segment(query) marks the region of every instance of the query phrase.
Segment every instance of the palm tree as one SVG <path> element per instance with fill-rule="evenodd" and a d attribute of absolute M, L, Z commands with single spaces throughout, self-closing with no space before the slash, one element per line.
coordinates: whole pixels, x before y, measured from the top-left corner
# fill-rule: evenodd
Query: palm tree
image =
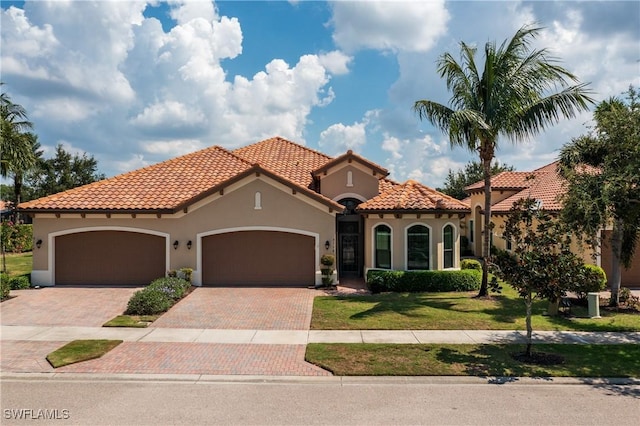
<path fill-rule="evenodd" d="M 559 121 L 561 117 L 572 118 L 577 112 L 586 110 L 593 101 L 588 95 L 587 84 L 581 84 L 573 74 L 558 65 L 558 60 L 550 56 L 546 49 L 535 50 L 530 48 L 530 43 L 543 28 L 528 25 L 519 29 L 511 40 L 506 40 L 497 48 L 495 42 L 489 42 L 484 46 L 485 60 L 481 75 L 475 60 L 476 48 L 461 41 L 461 63 L 457 62 L 450 53 L 445 53 L 437 60 L 437 70 L 441 77 L 446 79 L 447 87 L 452 94 L 449 107 L 427 99 L 416 101 L 413 108 L 421 120 L 426 119 L 449 136 L 451 146 L 467 147 L 470 151 L 478 151 L 483 169 L 485 198 L 484 207 L 484 229 L 482 250 L 483 264 L 482 284 L 478 297 L 488 296 L 488 267 L 490 252 L 491 214 L 491 164 L 498 146 L 498 137 L 506 137 L 515 143 L 523 141 L 537 134 L 546 127 Z"/>
<path fill-rule="evenodd" d="M 16 194 L 15 208 L 20 200 L 20 189 L 22 181 L 22 175 L 35 166 L 37 152 L 38 154 L 39 144 L 35 135 L 25 132 L 33 127 L 32 123 L 28 119 L 25 109 L 20 105 L 13 103 L 10 98 L 5 92 L 0 95 L 0 130 L 1 134 L 0 143 L 0 151 L 2 154 L 0 161 L 0 175 L 5 178 L 12 174 L 14 181 L 20 185 L 13 186 Z"/>

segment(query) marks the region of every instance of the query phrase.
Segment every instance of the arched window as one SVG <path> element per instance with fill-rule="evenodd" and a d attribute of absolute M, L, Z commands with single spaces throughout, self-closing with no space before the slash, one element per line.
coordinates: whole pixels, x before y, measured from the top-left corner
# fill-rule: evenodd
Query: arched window
<path fill-rule="evenodd" d="M 375 247 L 375 258 L 374 260 L 376 268 L 391 269 L 391 230 L 389 226 L 385 225 L 379 225 L 374 229 Z"/>
<path fill-rule="evenodd" d="M 444 263 L 444 268 L 453 268 L 454 264 L 454 229 L 452 225 L 446 225 L 443 230 L 443 243 L 444 251 L 443 255 Z"/>
<path fill-rule="evenodd" d="M 414 225 L 407 229 L 407 270 L 427 270 L 430 268 L 429 247 L 430 237 L 429 232 L 429 228 L 423 225 Z"/>

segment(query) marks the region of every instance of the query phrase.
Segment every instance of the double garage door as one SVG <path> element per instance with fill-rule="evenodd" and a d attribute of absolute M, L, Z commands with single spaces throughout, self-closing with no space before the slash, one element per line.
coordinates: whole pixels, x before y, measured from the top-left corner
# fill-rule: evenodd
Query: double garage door
<path fill-rule="evenodd" d="M 202 238 L 202 285 L 215 286 L 307 286 L 315 284 L 315 241 L 313 237 L 294 233 L 267 231 L 242 231 L 212 235 Z M 133 232 L 115 231 L 93 231 L 63 235 L 55 238 L 55 283 L 77 285 L 145 285 L 166 273 L 166 239 L 161 236 Z"/>

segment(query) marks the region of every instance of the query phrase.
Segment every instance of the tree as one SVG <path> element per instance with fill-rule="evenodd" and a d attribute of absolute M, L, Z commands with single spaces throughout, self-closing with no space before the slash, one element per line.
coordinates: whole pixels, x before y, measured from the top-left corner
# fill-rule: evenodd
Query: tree
<path fill-rule="evenodd" d="M 611 292 L 611 306 L 619 305 L 619 292 L 621 280 L 621 265 L 629 267 L 640 236 L 640 99 L 636 90 L 630 86 L 627 95 L 627 102 L 614 98 L 601 102 L 594 111 L 595 128 L 588 134 L 574 139 L 561 149 L 559 173 L 568 181 L 568 188 L 563 200 L 563 219 L 579 237 L 587 242 L 595 252 L 602 247 L 601 230 L 613 224 L 611 243 L 612 255 Z"/>
<path fill-rule="evenodd" d="M 483 180 L 483 168 L 481 163 L 477 161 L 471 161 L 465 166 L 464 170 L 459 170 L 455 172 L 450 169 L 443 188 L 437 188 L 437 190 L 455 198 L 461 200 L 468 196 L 464 189 L 464 188 L 477 182 Z M 504 164 L 500 164 L 498 161 L 491 164 L 491 175 L 494 176 L 505 171 L 514 171 L 514 167 Z"/>
<path fill-rule="evenodd" d="M 57 193 L 104 179 L 104 175 L 97 172 L 98 167 L 97 160 L 92 156 L 87 155 L 86 153 L 81 156 L 77 154 L 73 155 L 65 150 L 60 143 L 56 148 L 55 157 L 48 159 L 41 159 L 37 164 L 33 171 L 28 174 L 27 178 L 30 194 L 30 198 L 38 198 Z"/>
<path fill-rule="evenodd" d="M 593 103 L 585 84 L 580 84 L 575 76 L 560 66 L 555 58 L 551 57 L 546 49 L 532 50 L 529 44 L 542 29 L 534 26 L 524 26 L 509 40 L 496 47 L 495 42 L 486 43 L 484 50 L 485 60 L 481 75 L 476 63 L 476 48 L 461 41 L 461 63 L 457 62 L 450 53 L 442 54 L 437 63 L 437 70 L 441 77 L 446 79 L 447 88 L 452 92 L 450 107 L 430 100 L 415 101 L 414 110 L 421 120 L 426 119 L 448 135 L 452 146 L 462 146 L 479 153 L 485 186 L 484 227 L 482 254 L 484 260 L 482 283 L 478 297 L 488 295 L 488 274 L 487 269 L 490 253 L 491 205 L 491 166 L 498 144 L 498 137 L 506 137 L 515 143 L 523 141 L 540 132 L 546 127 L 559 121 L 560 117 L 571 118 L 579 111 L 588 110 L 588 104 Z"/>
<path fill-rule="evenodd" d="M 585 278 L 585 269 L 582 260 L 570 250 L 571 240 L 562 222 L 542 210 L 537 209 L 537 201 L 529 198 L 516 202 L 510 210 L 503 234 L 512 244 L 512 252 L 501 252 L 496 258 L 497 267 L 495 273 L 514 288 L 525 301 L 526 311 L 527 345 L 525 356 L 531 357 L 532 333 L 531 315 L 533 299 L 537 297 L 542 299 L 557 300 L 569 290 L 576 288 Z"/>
<path fill-rule="evenodd" d="M 104 175 L 97 172 L 98 167 L 97 160 L 92 156 L 87 155 L 86 153 L 81 156 L 77 154 L 73 155 L 64 149 L 63 145 L 57 145 L 54 158 L 41 159 L 27 179 L 29 184 L 32 198 L 38 198 L 57 193 L 94 182 L 98 180 L 104 179 Z"/>
<path fill-rule="evenodd" d="M 28 119 L 25 109 L 20 105 L 14 104 L 6 93 L 1 93 L 0 98 L 1 140 L 0 152 L 2 153 L 0 164 L 0 175 L 5 178 L 11 175 L 14 179 L 14 207 L 20 202 L 20 190 L 22 179 L 22 175 L 32 168 L 36 162 L 36 157 L 34 148 L 35 135 L 26 132 L 34 126 Z"/>

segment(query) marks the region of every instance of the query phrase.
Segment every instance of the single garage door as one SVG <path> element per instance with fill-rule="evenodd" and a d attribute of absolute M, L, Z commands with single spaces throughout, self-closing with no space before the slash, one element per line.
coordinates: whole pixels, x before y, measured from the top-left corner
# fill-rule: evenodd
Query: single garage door
<path fill-rule="evenodd" d="M 92 285 L 148 285 L 152 280 L 165 275 L 165 237 L 141 233 L 118 231 L 90 231 L 59 236 L 55 238 L 55 284 Z"/>
<path fill-rule="evenodd" d="M 213 286 L 306 286 L 313 285 L 315 281 L 315 241 L 313 237 L 299 234 L 270 231 L 241 231 L 207 236 L 202 239 L 203 284 Z"/>

